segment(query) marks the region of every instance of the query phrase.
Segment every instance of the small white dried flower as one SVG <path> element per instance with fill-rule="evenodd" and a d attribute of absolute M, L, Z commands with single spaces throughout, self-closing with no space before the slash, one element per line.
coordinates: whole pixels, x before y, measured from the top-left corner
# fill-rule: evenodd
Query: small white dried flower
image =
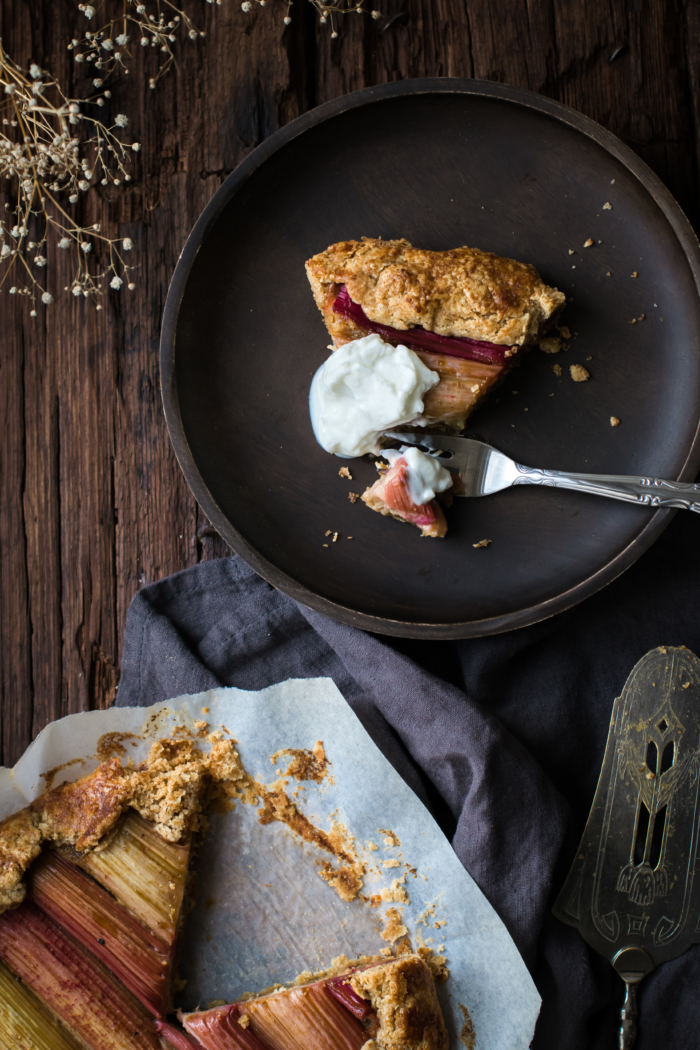
<path fill-rule="evenodd" d="M 42 295 L 41 300 L 43 304 L 47 305 L 53 302 L 53 296 L 48 292 L 44 292 Z"/>
<path fill-rule="evenodd" d="M 100 232 L 101 228 L 101 224 L 99 223 L 94 223 L 92 229 L 97 232 Z"/>
<path fill-rule="evenodd" d="M 125 34 L 120 34 L 116 39 L 117 44 L 120 46 L 124 46 L 127 44 L 129 37 Z"/>
<path fill-rule="evenodd" d="M 119 290 L 123 283 L 123 279 L 115 275 L 110 282 L 110 286 L 112 289 Z"/>
<path fill-rule="evenodd" d="M 119 185 L 121 180 L 119 178 L 115 178 L 113 179 L 114 185 Z"/>
<path fill-rule="evenodd" d="M 137 13 L 140 14 L 145 14 L 146 12 L 146 7 L 143 5 L 138 5 L 136 9 Z"/>
<path fill-rule="evenodd" d="M 69 202 L 72 203 L 76 203 L 78 200 L 78 195 L 76 194 L 71 194 L 69 197 Z"/>
<path fill-rule="evenodd" d="M 144 35 L 142 38 L 141 36 L 140 43 L 142 47 L 144 47 L 148 46 L 149 42 L 148 37 L 147 39 Z"/>
<path fill-rule="evenodd" d="M 290 25 L 292 20 L 290 16 L 285 16 L 284 20 L 283 20 L 285 25 Z"/>
<path fill-rule="evenodd" d="M 112 51 L 114 49 L 114 45 L 111 39 L 107 38 L 101 42 L 101 46 L 104 50 L 108 51 Z"/>
<path fill-rule="evenodd" d="M 74 115 L 80 113 L 80 106 L 74 102 L 69 105 L 69 113 Z"/>
<path fill-rule="evenodd" d="M 14 94 L 16 89 L 15 85 L 11 84 L 7 84 L 5 87 L 5 93 L 9 95 L 13 95 Z"/>
<path fill-rule="evenodd" d="M 32 63 L 29 70 L 31 77 L 36 80 L 41 76 L 41 69 L 36 63 Z"/>
<path fill-rule="evenodd" d="M 97 312 L 98 311 L 102 310 L 102 306 L 98 304 L 96 307 Z"/>
<path fill-rule="evenodd" d="M 128 284 L 128 288 L 131 292 L 132 291 L 136 288 L 136 284 L 132 282 Z"/>
<path fill-rule="evenodd" d="M 375 20 L 379 19 L 381 16 L 381 12 L 377 10 L 372 10 L 371 15 L 371 17 Z"/>
<path fill-rule="evenodd" d="M 252 3 L 248 0 L 244 0 L 244 1 L 241 5 L 241 9 L 246 13 L 250 11 L 252 7 Z"/>
<path fill-rule="evenodd" d="M 129 238 L 124 238 L 122 245 L 123 250 L 128 251 L 133 248 L 133 241 Z"/>
<path fill-rule="evenodd" d="M 30 316 L 32 317 L 36 317 L 37 315 L 37 311 L 33 309 L 30 312 Z"/>
<path fill-rule="evenodd" d="M 79 189 L 84 192 L 88 190 L 89 188 L 89 184 L 90 183 L 85 180 L 80 180 L 78 184 Z"/>
<path fill-rule="evenodd" d="M 46 257 L 39 255 L 34 258 L 35 265 L 39 267 L 45 267 L 47 262 Z"/>
<path fill-rule="evenodd" d="M 31 250 L 37 246 L 34 241 L 30 241 L 27 246 L 29 250 Z"/>
<path fill-rule="evenodd" d="M 103 80 L 99 78 L 97 78 L 93 80 L 93 85 L 96 89 L 97 88 L 101 87 L 103 84 Z"/>
<path fill-rule="evenodd" d="M 101 181 L 101 185 L 108 185 L 108 181 L 107 178 L 103 178 Z"/>
<path fill-rule="evenodd" d="M 0 253 L 0 259 L 4 259 L 8 256 L 12 254 L 12 250 L 7 243 L 3 243 L 1 252 Z"/>
<path fill-rule="evenodd" d="M 76 284 L 72 288 L 72 294 L 77 297 L 81 295 L 82 294 L 80 286 Z"/>
<path fill-rule="evenodd" d="M 331 39 L 337 39 L 338 37 L 338 35 L 337 31 L 333 31 L 331 34 Z"/>
<path fill-rule="evenodd" d="M 136 143 L 132 143 L 131 147 L 133 151 L 138 152 L 141 148 L 141 144 L 137 142 Z"/>
<path fill-rule="evenodd" d="M 104 93 L 104 97 L 108 99 L 111 98 L 111 91 L 107 90 Z"/>
<path fill-rule="evenodd" d="M 95 13 L 95 9 L 90 5 L 86 5 L 83 9 L 85 15 L 88 19 L 92 19 Z"/>
<path fill-rule="evenodd" d="M 75 61 L 81 64 L 84 60 L 84 56 L 79 53 L 75 55 Z"/>
<path fill-rule="evenodd" d="M 71 239 L 68 237 L 63 237 L 58 243 L 58 247 L 62 249 L 68 249 L 71 245 Z"/>
<path fill-rule="evenodd" d="M 192 29 L 191 29 L 188 34 L 190 39 L 194 40 L 197 39 L 198 34 L 196 30 Z"/>
<path fill-rule="evenodd" d="M 96 104 L 101 107 L 105 105 L 104 100 L 103 98 L 99 98 L 96 100 Z"/>
<path fill-rule="evenodd" d="M 92 246 L 91 242 L 81 242 L 80 246 L 83 251 L 83 252 L 87 253 L 91 251 L 92 250 Z"/>
<path fill-rule="evenodd" d="M 126 127 L 128 123 L 128 117 L 124 114 L 117 114 L 115 118 L 115 124 L 120 127 Z"/>
<path fill-rule="evenodd" d="M 16 294 L 17 294 L 17 288 L 16 286 L 12 286 L 9 290 L 9 294 L 13 295 Z"/>

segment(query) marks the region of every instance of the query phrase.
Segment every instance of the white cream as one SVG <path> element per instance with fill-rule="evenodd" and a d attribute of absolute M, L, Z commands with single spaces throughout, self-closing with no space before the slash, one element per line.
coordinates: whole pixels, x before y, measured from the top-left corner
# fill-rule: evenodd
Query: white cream
<path fill-rule="evenodd" d="M 404 447 L 399 451 L 387 448 L 381 452 L 381 457 L 392 465 L 402 457 L 406 462 L 408 470 L 407 474 L 408 490 L 414 505 L 421 506 L 435 498 L 436 493 L 445 491 L 453 485 L 453 479 L 451 473 L 442 466 L 438 460 L 415 447 Z"/>
<path fill-rule="evenodd" d="M 423 395 L 439 382 L 438 374 L 427 368 L 413 351 L 403 346 L 395 347 L 383 341 L 379 335 L 372 334 L 346 344 L 334 352 L 315 374 L 310 391 L 310 416 L 316 439 L 325 450 L 344 458 L 352 458 L 379 451 L 378 440 L 382 432 L 410 422 L 420 423 L 423 410 Z"/>

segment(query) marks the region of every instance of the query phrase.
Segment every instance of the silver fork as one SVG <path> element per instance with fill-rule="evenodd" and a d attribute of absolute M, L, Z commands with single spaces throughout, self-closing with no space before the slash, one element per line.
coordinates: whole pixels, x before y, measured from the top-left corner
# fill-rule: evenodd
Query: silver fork
<path fill-rule="evenodd" d="M 489 445 L 473 439 L 414 433 L 386 432 L 383 437 L 404 445 L 417 446 L 439 460 L 445 468 L 459 475 L 463 490 L 454 494 L 471 497 L 485 496 L 515 485 L 537 485 L 568 489 L 621 500 L 647 507 L 686 509 L 700 513 L 700 484 L 676 482 L 651 477 L 573 473 L 528 467 L 516 462 Z"/>

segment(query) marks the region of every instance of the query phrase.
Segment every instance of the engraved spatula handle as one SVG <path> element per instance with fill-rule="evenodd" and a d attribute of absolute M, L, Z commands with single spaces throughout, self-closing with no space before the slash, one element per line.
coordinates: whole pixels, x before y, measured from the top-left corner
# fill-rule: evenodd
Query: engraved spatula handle
<path fill-rule="evenodd" d="M 625 980 L 625 997 L 623 1005 L 620 1011 L 619 1050 L 631 1050 L 637 1034 L 637 1028 L 636 1023 L 638 1012 L 636 993 L 638 984 L 641 979 L 641 974 L 639 980 L 633 981 Z"/>

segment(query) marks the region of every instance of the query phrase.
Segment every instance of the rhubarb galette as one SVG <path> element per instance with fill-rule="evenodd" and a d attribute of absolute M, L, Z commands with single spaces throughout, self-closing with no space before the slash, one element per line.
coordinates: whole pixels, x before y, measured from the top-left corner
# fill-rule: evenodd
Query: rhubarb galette
<path fill-rule="evenodd" d="M 26 808 L 0 822 L 0 1048 L 11 1050 L 353 1050 L 447 1050 L 447 1036 L 430 971 L 420 956 L 406 954 L 390 961 L 378 957 L 366 965 L 285 991 L 201 1013 L 181 1015 L 184 1029 L 172 1015 L 173 968 L 193 842 L 203 824 L 203 811 L 213 796 L 255 800 L 257 787 L 243 769 L 232 741 L 214 739 L 207 755 L 190 738 L 182 735 L 154 743 L 146 762 L 136 768 L 111 757 L 88 776 L 43 793 Z"/>
<path fill-rule="evenodd" d="M 545 284 L 533 266 L 468 247 L 439 252 L 415 248 L 407 241 L 365 238 L 337 243 L 307 261 L 306 268 L 313 295 L 336 347 L 355 346 L 372 334 L 388 345 L 408 347 L 439 380 L 422 394 L 422 412 L 410 424 L 456 432 L 463 430 L 467 418 L 554 322 L 566 302 L 562 292 Z M 363 499 L 370 508 L 420 526 L 423 535 L 444 536 L 446 529 L 443 514 L 433 500 L 417 505 L 411 494 L 411 469 L 394 464 L 388 474 L 363 495 Z"/>

